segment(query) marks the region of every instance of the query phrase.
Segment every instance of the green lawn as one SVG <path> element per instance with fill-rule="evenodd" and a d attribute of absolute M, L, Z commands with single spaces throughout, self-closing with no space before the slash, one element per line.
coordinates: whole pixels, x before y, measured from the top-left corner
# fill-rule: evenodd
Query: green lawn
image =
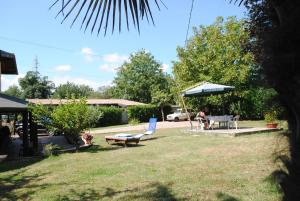
<path fill-rule="evenodd" d="M 277 188 L 276 184 L 271 183 L 269 177 L 278 167 L 273 161 L 275 152 L 280 149 L 279 145 L 284 144 L 285 140 L 276 133 L 260 134 L 237 137 L 196 136 L 187 134 L 180 129 L 165 129 L 156 131 L 155 139 L 143 141 L 139 145 L 126 148 L 108 145 L 104 140 L 103 135 L 96 136 L 94 142 L 95 146 L 87 150 L 76 153 L 68 153 L 44 159 L 5 162 L 0 164 L 0 200 L 116 200 L 219 200 L 224 201 L 251 200 L 255 201 L 262 200 L 280 200 L 281 195 Z"/>

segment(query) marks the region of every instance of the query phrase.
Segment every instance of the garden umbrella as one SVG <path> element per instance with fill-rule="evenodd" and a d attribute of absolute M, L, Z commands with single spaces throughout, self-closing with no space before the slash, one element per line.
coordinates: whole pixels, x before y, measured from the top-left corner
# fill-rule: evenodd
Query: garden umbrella
<path fill-rule="evenodd" d="M 196 96 L 205 96 L 215 94 L 219 94 L 227 92 L 232 90 L 236 87 L 232 86 L 231 86 L 216 84 L 207 82 L 203 82 L 203 83 L 197 85 L 189 88 L 183 91 L 182 95 L 185 97 Z"/>
<path fill-rule="evenodd" d="M 198 84 L 187 89 L 181 92 L 183 97 L 202 96 L 206 96 L 209 95 L 227 93 L 225 92 L 231 91 L 235 88 L 234 86 L 230 86 L 217 84 L 207 82 L 203 82 L 199 84 Z M 183 98 L 182 99 L 183 105 L 185 108 L 186 109 L 185 103 Z M 191 126 L 191 130 L 193 126 L 190 118 L 189 119 Z"/>
<path fill-rule="evenodd" d="M 18 74 L 16 62 L 15 55 L 11 53 L 10 53 L 0 50 L 0 93 L 1 91 L 1 74 Z"/>

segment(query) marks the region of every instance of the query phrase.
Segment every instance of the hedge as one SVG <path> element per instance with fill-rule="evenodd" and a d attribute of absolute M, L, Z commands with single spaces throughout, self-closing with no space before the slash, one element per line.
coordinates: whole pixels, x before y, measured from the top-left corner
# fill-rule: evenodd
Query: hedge
<path fill-rule="evenodd" d="M 149 118 L 154 117 L 158 118 L 159 120 L 161 119 L 161 115 L 158 107 L 154 105 L 139 105 L 137 106 L 131 106 L 127 108 L 128 115 L 128 119 L 137 119 L 141 122 L 148 122 L 149 120 Z"/>
<path fill-rule="evenodd" d="M 124 110 L 125 109 L 114 107 L 98 107 L 98 110 L 102 112 L 102 118 L 100 118 L 96 124 L 97 127 L 106 126 L 117 125 L 122 124 L 122 113 Z"/>

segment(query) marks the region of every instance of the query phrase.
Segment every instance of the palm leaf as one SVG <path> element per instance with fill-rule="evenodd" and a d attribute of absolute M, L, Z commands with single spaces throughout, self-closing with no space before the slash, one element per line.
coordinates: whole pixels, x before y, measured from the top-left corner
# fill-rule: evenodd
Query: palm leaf
<path fill-rule="evenodd" d="M 57 17 L 61 15 L 63 16 L 61 23 L 63 23 L 68 19 L 73 17 L 71 25 L 71 28 L 75 22 L 79 20 L 80 16 L 82 16 L 81 24 L 80 29 L 84 26 L 84 31 L 90 29 L 92 33 L 98 26 L 98 30 L 97 34 L 99 34 L 104 23 L 105 23 L 104 30 L 104 35 L 106 35 L 107 30 L 110 24 L 113 34 L 115 30 L 115 25 L 118 20 L 119 32 L 121 32 L 122 26 L 122 11 L 125 16 L 124 19 L 126 22 L 127 29 L 129 30 L 129 24 L 130 19 L 129 14 L 131 17 L 131 22 L 134 26 L 140 33 L 140 21 L 146 18 L 148 22 L 150 18 L 154 26 L 154 21 L 152 13 L 152 7 L 150 7 L 150 0 L 123 0 L 123 4 L 121 0 L 67 0 L 69 1 L 61 0 L 54 0 L 54 3 L 50 7 L 50 9 L 54 9 L 55 6 L 59 6 L 57 15 L 55 16 Z M 151 0 L 154 1 L 154 5 L 160 10 L 160 4 L 163 4 L 162 0 Z"/>

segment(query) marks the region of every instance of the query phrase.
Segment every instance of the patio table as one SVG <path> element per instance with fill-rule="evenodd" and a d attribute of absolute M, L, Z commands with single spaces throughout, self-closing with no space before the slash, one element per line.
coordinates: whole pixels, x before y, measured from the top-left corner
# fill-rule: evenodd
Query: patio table
<path fill-rule="evenodd" d="M 215 116 L 214 116 L 209 115 L 205 117 L 209 120 L 209 128 L 213 128 L 212 129 L 214 128 L 212 126 L 216 123 L 214 122 L 219 122 L 219 127 L 225 127 L 229 128 L 229 121 L 232 121 L 233 117 L 233 115 L 229 115 Z"/>

